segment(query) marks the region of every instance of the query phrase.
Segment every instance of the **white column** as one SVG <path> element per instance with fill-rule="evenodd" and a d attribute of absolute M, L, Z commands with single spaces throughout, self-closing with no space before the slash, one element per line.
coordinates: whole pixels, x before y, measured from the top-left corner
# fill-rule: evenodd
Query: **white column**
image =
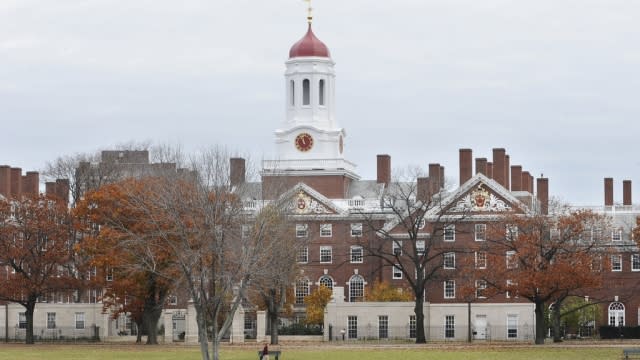
<path fill-rule="evenodd" d="M 194 304 L 191 300 L 188 305 L 185 319 L 186 323 L 185 336 L 185 344 L 198 344 L 198 328 L 196 318 L 196 312 Z"/>
<path fill-rule="evenodd" d="M 165 310 L 164 314 L 163 315 L 163 322 L 165 331 L 164 334 L 164 342 L 167 343 L 172 343 L 173 341 L 173 310 Z"/>
<path fill-rule="evenodd" d="M 230 343 L 234 344 L 235 343 L 244 343 L 245 338 L 244 335 L 244 324 L 245 312 L 242 306 L 240 306 L 235 313 L 233 318 L 231 334 Z"/>
<path fill-rule="evenodd" d="M 256 333 L 256 342 L 260 343 L 263 342 L 267 340 L 266 333 L 266 311 L 257 311 Z"/>

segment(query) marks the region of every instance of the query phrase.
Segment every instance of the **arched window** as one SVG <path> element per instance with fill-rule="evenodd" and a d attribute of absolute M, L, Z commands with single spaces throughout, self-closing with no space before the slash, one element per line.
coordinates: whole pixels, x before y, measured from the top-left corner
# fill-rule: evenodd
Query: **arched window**
<path fill-rule="evenodd" d="M 325 104 L 325 81 L 326 80 L 322 79 L 320 80 L 319 81 L 319 105 L 324 106 Z"/>
<path fill-rule="evenodd" d="M 360 302 L 364 301 L 364 280 L 362 276 L 358 275 L 353 275 L 349 281 L 349 302 Z"/>
<path fill-rule="evenodd" d="M 329 289 L 333 290 L 333 279 L 327 275 L 323 275 L 319 280 L 319 285 L 327 287 Z"/>
<path fill-rule="evenodd" d="M 303 105 L 310 105 L 310 83 L 309 79 L 304 79 L 303 82 Z"/>
<path fill-rule="evenodd" d="M 292 80 L 290 82 L 290 104 L 291 106 L 295 106 L 295 82 L 296 81 Z"/>
<path fill-rule="evenodd" d="M 298 304 L 304 304 L 304 298 L 309 295 L 309 280 L 305 278 L 304 279 L 300 279 L 296 282 L 295 293 L 295 303 Z"/>
<path fill-rule="evenodd" d="M 608 311 L 609 326 L 624 326 L 625 322 L 625 308 L 623 304 L 619 302 L 614 302 L 610 304 Z"/>

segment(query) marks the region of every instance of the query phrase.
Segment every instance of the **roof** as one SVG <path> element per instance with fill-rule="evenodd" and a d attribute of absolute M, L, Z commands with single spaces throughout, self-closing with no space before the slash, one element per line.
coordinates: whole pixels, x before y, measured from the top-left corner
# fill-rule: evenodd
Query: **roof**
<path fill-rule="evenodd" d="M 302 38 L 292 46 L 289 52 L 289 58 L 306 57 L 325 57 L 330 58 L 330 53 L 328 47 L 321 41 L 317 38 L 313 32 L 310 23 L 308 29 L 308 30 L 304 37 Z"/>

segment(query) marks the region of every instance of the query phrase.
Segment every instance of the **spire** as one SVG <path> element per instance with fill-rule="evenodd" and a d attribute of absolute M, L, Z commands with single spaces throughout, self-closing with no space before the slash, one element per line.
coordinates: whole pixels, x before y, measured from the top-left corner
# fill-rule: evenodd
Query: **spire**
<path fill-rule="evenodd" d="M 307 16 L 307 21 L 309 25 L 311 25 L 313 20 L 313 13 L 312 15 L 313 9 L 311 5 L 311 0 L 303 0 L 308 3 Z"/>

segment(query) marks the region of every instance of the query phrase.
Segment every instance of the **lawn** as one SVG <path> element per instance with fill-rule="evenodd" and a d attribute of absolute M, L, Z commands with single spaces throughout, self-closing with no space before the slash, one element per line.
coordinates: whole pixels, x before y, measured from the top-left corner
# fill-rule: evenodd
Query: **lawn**
<path fill-rule="evenodd" d="M 451 360 L 455 359 L 474 360 L 585 360 L 620 359 L 622 347 L 590 347 L 574 346 L 568 347 L 546 346 L 539 347 L 527 346 L 450 346 L 446 347 L 430 346 L 409 346 L 405 348 L 331 346 L 319 345 L 304 347 L 280 347 L 283 352 L 282 360 L 298 359 L 311 360 L 348 360 L 355 359 L 378 360 L 398 359 L 403 360 Z M 199 360 L 200 355 L 197 347 L 183 346 L 166 346 L 162 345 L 154 347 L 141 345 L 41 345 L 29 346 L 13 344 L 0 344 L 0 360 L 28 359 L 63 360 L 112 360 L 143 360 L 147 359 L 162 360 Z M 257 349 L 244 348 L 225 348 L 221 353 L 221 360 L 257 360 Z"/>

